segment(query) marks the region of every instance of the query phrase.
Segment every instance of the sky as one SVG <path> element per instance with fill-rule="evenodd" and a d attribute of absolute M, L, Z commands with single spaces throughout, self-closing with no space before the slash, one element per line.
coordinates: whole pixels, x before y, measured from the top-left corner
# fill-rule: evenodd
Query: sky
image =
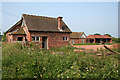
<path fill-rule="evenodd" d="M 87 35 L 97 33 L 103 34 L 102 35 L 107 33 L 108 34 L 112 35 L 114 37 L 118 37 L 118 2 L 2 2 L 2 31 L 4 32 L 14 25 L 17 21 L 21 19 L 22 14 L 28 14 L 42 16 L 53 17 L 57 18 L 58 16 L 62 16 L 63 18 L 63 20 L 73 32 L 83 32 Z"/>

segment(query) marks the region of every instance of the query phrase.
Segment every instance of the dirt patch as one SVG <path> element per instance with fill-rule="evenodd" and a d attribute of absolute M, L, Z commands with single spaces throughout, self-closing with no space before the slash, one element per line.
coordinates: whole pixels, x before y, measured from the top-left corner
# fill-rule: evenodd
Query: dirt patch
<path fill-rule="evenodd" d="M 106 49 L 104 47 L 104 45 L 74 45 L 74 47 L 78 48 L 82 48 L 90 50 L 91 49 L 95 51 L 102 49 Z M 112 48 L 114 46 L 112 45 L 105 45 L 109 48 Z"/>

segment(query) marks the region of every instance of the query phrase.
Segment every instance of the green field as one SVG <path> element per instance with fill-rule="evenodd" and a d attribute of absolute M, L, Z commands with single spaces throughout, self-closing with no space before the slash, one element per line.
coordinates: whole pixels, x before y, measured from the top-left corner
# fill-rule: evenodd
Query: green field
<path fill-rule="evenodd" d="M 100 78 L 98 79 L 105 78 L 109 79 L 112 78 L 119 78 L 119 74 L 118 69 L 119 69 L 118 58 L 120 59 L 120 56 L 116 54 L 117 55 L 103 56 L 100 57 L 94 56 L 98 53 L 85 53 L 83 52 L 79 53 L 73 52 L 74 48 L 68 45 L 69 46 L 58 48 L 54 48 L 49 50 L 39 49 L 39 47 L 35 45 L 31 44 L 29 47 L 25 46 L 23 46 L 20 44 L 19 43 L 15 44 L 10 44 L 6 43 L 2 45 L 2 77 L 5 78 Z"/>

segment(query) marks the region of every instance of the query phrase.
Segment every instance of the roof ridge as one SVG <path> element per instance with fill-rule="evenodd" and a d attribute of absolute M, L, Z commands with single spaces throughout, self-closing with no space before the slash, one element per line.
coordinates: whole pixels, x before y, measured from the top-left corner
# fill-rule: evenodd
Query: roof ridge
<path fill-rule="evenodd" d="M 39 17 L 51 19 L 57 19 L 57 18 L 44 16 L 32 15 L 26 14 L 22 14 L 22 16 L 28 16 L 35 17 Z"/>
<path fill-rule="evenodd" d="M 84 33 L 82 32 L 72 32 L 75 33 Z"/>

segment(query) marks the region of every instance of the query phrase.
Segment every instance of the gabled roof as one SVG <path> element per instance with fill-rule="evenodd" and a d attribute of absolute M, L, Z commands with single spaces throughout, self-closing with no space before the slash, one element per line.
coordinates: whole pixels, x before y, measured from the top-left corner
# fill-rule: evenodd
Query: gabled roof
<path fill-rule="evenodd" d="M 23 14 L 21 20 L 20 20 L 8 30 L 4 33 L 6 33 L 11 31 L 12 30 L 18 25 L 22 24 L 23 20 L 25 21 L 26 27 L 27 27 L 29 31 L 44 31 L 57 32 L 67 32 L 71 33 L 71 31 L 66 24 L 62 21 L 61 20 L 62 31 L 59 30 L 58 27 L 58 22 L 57 18 L 48 17 L 38 16 L 33 15 Z"/>
<path fill-rule="evenodd" d="M 22 19 L 20 20 L 9 29 L 4 33 L 6 33 L 12 30 L 18 25 L 22 24 Z"/>
<path fill-rule="evenodd" d="M 61 24 L 63 28 L 63 31 L 60 31 L 58 28 L 58 22 L 57 18 L 46 17 L 40 16 L 30 15 L 24 14 L 22 15 L 23 19 L 24 19 L 29 31 L 47 31 L 60 32 L 71 32 L 71 31 L 66 24 L 62 21 Z"/>
<path fill-rule="evenodd" d="M 23 28 L 18 28 L 20 29 L 17 29 L 14 31 L 9 34 L 26 34 Z"/>
<path fill-rule="evenodd" d="M 70 34 L 70 38 L 81 38 L 82 34 L 84 34 L 84 32 L 73 32 Z"/>
<path fill-rule="evenodd" d="M 87 38 L 112 38 L 106 35 L 88 35 Z"/>

